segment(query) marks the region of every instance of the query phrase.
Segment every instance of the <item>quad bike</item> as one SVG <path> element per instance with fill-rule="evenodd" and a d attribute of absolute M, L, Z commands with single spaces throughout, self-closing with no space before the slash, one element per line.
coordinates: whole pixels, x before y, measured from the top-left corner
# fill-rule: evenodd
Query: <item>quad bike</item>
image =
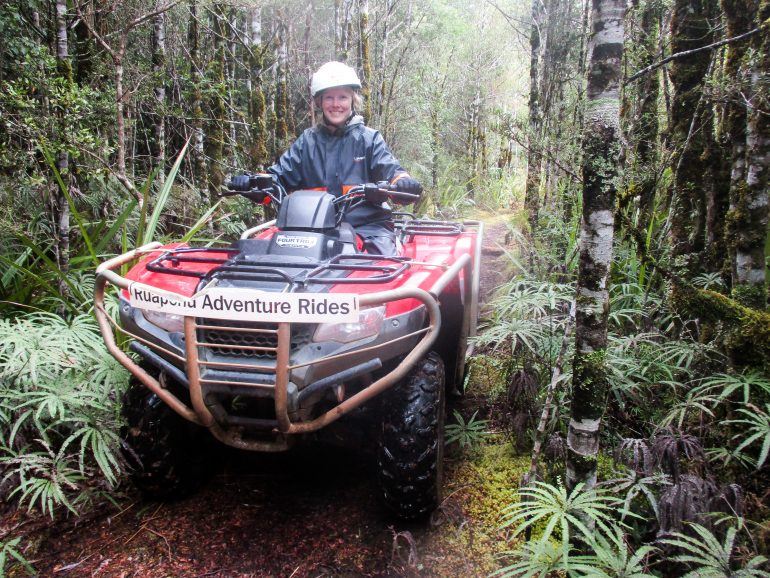
<path fill-rule="evenodd" d="M 256 202 L 278 205 L 277 219 L 244 231 L 239 240 L 224 249 L 151 243 L 102 263 L 97 269 L 94 309 L 108 350 L 132 373 L 132 383 L 124 399 L 124 454 L 132 466 L 135 485 L 153 497 L 173 497 L 210 465 L 203 450 L 213 439 L 236 448 L 261 452 L 285 451 L 306 434 L 318 431 L 353 411 L 379 416 L 378 466 L 382 497 L 391 511 L 403 518 L 417 518 L 430 512 L 440 503 L 446 395 L 462 389 L 469 337 L 476 332 L 482 223 L 421 220 L 408 213 L 396 213 L 395 225 L 400 248 L 397 257 L 369 253 L 343 216 L 365 199 L 386 194 L 392 201 L 410 202 L 416 198 L 381 184 L 360 185 L 339 198 L 323 192 L 299 190 L 287 195 L 265 175 L 255 175 L 223 190 L 224 195 L 240 194 Z M 110 284 L 119 290 L 119 322 L 105 310 L 105 290 Z M 117 272 L 138 260 L 124 276 Z"/>

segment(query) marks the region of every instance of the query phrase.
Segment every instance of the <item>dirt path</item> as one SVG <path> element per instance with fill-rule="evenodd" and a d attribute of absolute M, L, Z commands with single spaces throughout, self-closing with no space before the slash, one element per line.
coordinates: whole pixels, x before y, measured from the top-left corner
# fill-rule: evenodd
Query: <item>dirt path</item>
<path fill-rule="evenodd" d="M 103 514 L 81 524 L 52 527 L 42 534 L 33 561 L 41 576 L 162 577 L 234 577 L 485 576 L 498 564 L 493 557 L 500 548 L 495 519 L 499 497 L 489 495 L 507 485 L 510 473 L 490 459 L 476 456 L 477 464 L 463 454 L 448 455 L 445 487 L 447 498 L 429 525 L 409 526 L 389 518 L 379 505 L 370 439 L 363 439 L 360 451 L 345 450 L 320 442 L 286 454 L 266 455 L 226 452 L 215 474 L 195 495 L 170 503 L 148 503 L 131 493 L 122 498 L 118 507 L 108 506 Z M 505 221 L 498 216 L 488 225 L 482 267 L 482 296 L 485 300 L 502 278 L 504 253 L 500 245 L 505 237 Z M 473 411 L 473 396 L 462 412 Z"/>

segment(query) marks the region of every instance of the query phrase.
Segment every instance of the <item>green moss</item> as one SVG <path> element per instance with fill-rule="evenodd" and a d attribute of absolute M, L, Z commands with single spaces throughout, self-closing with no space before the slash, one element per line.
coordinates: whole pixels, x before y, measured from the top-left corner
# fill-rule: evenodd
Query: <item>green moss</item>
<path fill-rule="evenodd" d="M 573 418 L 578 420 L 585 419 L 599 419 L 605 413 L 608 385 L 605 363 L 606 349 L 600 349 L 587 354 L 576 353 L 574 358 L 573 381 L 572 412 Z"/>
<path fill-rule="evenodd" d="M 744 306 L 754 309 L 761 310 L 766 308 L 767 296 L 767 292 L 764 285 L 747 285 L 737 285 L 733 287 L 731 294 L 732 299 Z"/>
<path fill-rule="evenodd" d="M 460 464 L 452 477 L 451 486 L 446 493 L 451 493 L 453 487 L 462 492 L 464 512 L 475 521 L 486 527 L 497 528 L 500 523 L 500 515 L 503 509 L 518 499 L 518 483 L 529 468 L 529 456 L 515 456 L 513 447 L 507 442 L 499 442 L 483 446 L 471 461 Z"/>
<path fill-rule="evenodd" d="M 677 285 L 674 285 L 670 295 L 670 301 L 674 310 L 685 316 L 714 324 L 722 324 L 718 338 L 733 362 L 738 367 L 755 367 L 760 368 L 770 366 L 770 313 L 759 311 L 746 307 L 735 300 L 715 292 Z"/>

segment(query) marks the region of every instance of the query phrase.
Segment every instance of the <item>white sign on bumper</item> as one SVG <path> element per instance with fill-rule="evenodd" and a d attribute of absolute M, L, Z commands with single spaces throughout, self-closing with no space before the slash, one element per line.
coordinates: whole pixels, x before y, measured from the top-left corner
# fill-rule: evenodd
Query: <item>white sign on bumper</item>
<path fill-rule="evenodd" d="M 210 288 L 188 297 L 135 282 L 129 286 L 130 305 L 136 308 L 178 315 L 229 320 L 264 322 L 325 323 L 357 322 L 359 311 L 358 296 L 353 294 L 311 293 L 273 293 L 241 288 Z"/>

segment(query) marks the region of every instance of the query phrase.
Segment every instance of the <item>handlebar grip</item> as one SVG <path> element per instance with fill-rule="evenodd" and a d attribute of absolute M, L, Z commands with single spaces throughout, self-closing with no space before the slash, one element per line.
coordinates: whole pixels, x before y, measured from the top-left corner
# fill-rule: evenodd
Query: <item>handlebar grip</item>
<path fill-rule="evenodd" d="M 393 190 L 388 193 L 388 196 L 394 200 L 400 200 L 410 202 L 415 202 L 421 199 L 420 195 L 398 191 L 397 190 Z"/>

